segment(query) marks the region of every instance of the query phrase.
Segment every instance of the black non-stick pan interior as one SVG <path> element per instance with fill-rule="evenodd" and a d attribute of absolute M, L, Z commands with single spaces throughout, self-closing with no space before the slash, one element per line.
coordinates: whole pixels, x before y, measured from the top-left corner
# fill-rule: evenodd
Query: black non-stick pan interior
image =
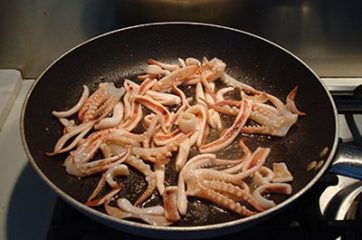
<path fill-rule="evenodd" d="M 51 151 L 55 143 L 62 133 L 62 127 L 50 113 L 54 110 L 60 110 L 68 108 L 76 102 L 82 91 L 82 85 L 85 84 L 94 90 L 100 81 L 114 81 L 119 87 L 125 78 L 132 79 L 144 69 L 147 59 L 152 58 L 167 62 L 174 61 L 178 58 L 194 57 L 200 59 L 204 56 L 209 58 L 218 57 L 227 64 L 227 73 L 258 89 L 262 89 L 284 100 L 292 87 L 299 86 L 296 103 L 298 108 L 307 113 L 306 117 L 301 117 L 285 138 L 271 137 L 261 137 L 249 142 L 251 149 L 255 149 L 258 145 L 272 148 L 267 166 L 274 162 L 286 162 L 294 177 L 292 184 L 295 195 L 312 181 L 319 171 L 306 171 L 307 165 L 310 161 L 319 160 L 321 150 L 327 146 L 330 151 L 334 147 L 336 135 L 335 113 L 330 99 L 325 89 L 311 70 L 289 53 L 268 42 L 248 34 L 214 26 L 186 24 L 161 24 L 132 28 L 111 33 L 88 42 L 70 51 L 53 64 L 39 79 L 32 91 L 25 106 L 23 121 L 23 131 L 27 149 L 41 174 L 67 195 L 81 202 L 85 202 L 100 176 L 94 176 L 82 179 L 67 175 L 62 165 L 66 154 L 48 158 L 44 153 Z M 197 222 L 192 218 L 180 222 L 181 225 L 199 225 L 222 222 L 239 217 L 220 211 L 217 214 Z M 193 208 L 204 211 L 211 216 L 214 210 L 209 204 L 194 200 Z M 135 178 L 142 178 L 140 174 Z"/>

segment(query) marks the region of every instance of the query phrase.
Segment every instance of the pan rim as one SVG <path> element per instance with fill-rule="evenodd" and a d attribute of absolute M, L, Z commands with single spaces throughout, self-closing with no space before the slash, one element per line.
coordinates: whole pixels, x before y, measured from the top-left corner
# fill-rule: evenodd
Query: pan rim
<path fill-rule="evenodd" d="M 221 25 L 205 23 L 180 21 L 173 21 L 171 22 L 158 22 L 142 24 L 132 26 L 118 29 L 101 34 L 87 40 L 75 46 L 64 53 L 51 63 L 40 75 L 33 84 L 28 93 L 24 101 L 21 112 L 20 123 L 21 141 L 27 156 L 31 164 L 37 173 L 48 186 L 67 202 L 76 207 L 83 212 L 89 213 L 103 220 L 132 227 L 141 228 L 154 231 L 183 232 L 208 231 L 231 227 L 256 221 L 274 213 L 295 201 L 311 188 L 326 171 L 335 154 L 337 148 L 339 128 L 338 123 L 338 115 L 336 106 L 330 93 L 325 85 L 320 79 L 318 75 L 302 60 L 290 51 L 275 43 L 258 35 L 245 31 Z M 33 91 L 38 83 L 50 68 L 64 57 L 78 48 L 88 43 L 112 34 L 133 29 L 156 26 L 161 26 L 163 25 L 188 25 L 209 27 L 216 28 L 239 33 L 247 35 L 276 47 L 285 52 L 302 64 L 305 68 L 309 70 L 320 83 L 328 97 L 334 113 L 335 131 L 333 146 L 323 166 L 310 182 L 303 187 L 296 193 L 278 205 L 272 208 L 249 217 L 246 217 L 222 223 L 194 226 L 155 226 L 123 219 L 118 219 L 105 214 L 94 209 L 86 206 L 77 200 L 67 194 L 47 178 L 33 158 L 27 144 L 24 123 L 25 113 L 28 101 Z"/>

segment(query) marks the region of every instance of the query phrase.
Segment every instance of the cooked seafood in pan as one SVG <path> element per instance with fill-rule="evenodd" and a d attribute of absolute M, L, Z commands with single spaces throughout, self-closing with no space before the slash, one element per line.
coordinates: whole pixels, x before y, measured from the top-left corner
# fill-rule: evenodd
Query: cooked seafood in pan
<path fill-rule="evenodd" d="M 102 82 L 91 95 L 87 86 L 83 86 L 83 92 L 78 102 L 66 111 L 52 111 L 54 115 L 64 127 L 63 135 L 58 140 L 49 156 L 66 153 L 64 164 L 67 173 L 81 178 L 96 174 L 102 176 L 85 205 L 92 207 L 102 207 L 107 214 L 119 218 L 136 218 L 153 225 L 171 225 L 187 214 L 189 197 L 195 197 L 242 216 L 250 216 L 277 205 L 269 196 L 275 194 L 291 195 L 293 176 L 282 159 L 268 167 L 265 163 L 273 149 L 267 146 L 260 146 L 252 150 L 247 143 L 254 140 L 249 136 L 262 135 L 285 137 L 290 129 L 304 113 L 297 109 L 295 101 L 297 86 L 290 91 L 284 102 L 271 94 L 239 81 L 226 73 L 226 64 L 218 58 L 199 60 L 191 57 L 184 59 L 177 59 L 176 63 L 167 63 L 149 59 L 143 74 L 132 80 L 125 79 L 122 87 L 117 88 L 113 82 Z M 142 194 L 133 201 L 122 196 L 121 190 L 129 187 L 118 180 L 130 176 L 130 168 L 142 174 L 147 184 Z M 224 160 L 222 152 L 235 151 L 240 153 L 238 158 Z M 171 184 L 164 179 L 168 171 L 173 171 L 176 176 L 176 182 Z M 161 197 L 162 201 L 155 205 L 145 204 L 155 194 Z"/>

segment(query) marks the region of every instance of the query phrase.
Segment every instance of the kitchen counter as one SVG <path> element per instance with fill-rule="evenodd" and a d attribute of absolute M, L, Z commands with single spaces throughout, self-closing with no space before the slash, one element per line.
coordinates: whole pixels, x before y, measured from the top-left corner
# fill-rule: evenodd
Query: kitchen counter
<path fill-rule="evenodd" d="M 22 106 L 25 98 L 34 80 L 23 80 L 20 92 L 0 133 L 0 184 L 0 239 L 14 240 L 25 239 L 45 239 L 56 197 L 55 193 L 45 184 L 35 172 L 30 164 L 22 146 L 20 134 L 19 122 Z"/>

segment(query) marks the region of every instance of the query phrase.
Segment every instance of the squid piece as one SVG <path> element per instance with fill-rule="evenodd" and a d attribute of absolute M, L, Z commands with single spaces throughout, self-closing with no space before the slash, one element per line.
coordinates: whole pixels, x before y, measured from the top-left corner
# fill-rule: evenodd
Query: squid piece
<path fill-rule="evenodd" d="M 101 172 L 106 170 L 112 166 L 123 162 L 127 159 L 130 153 L 130 149 L 125 149 L 122 153 L 114 156 L 102 159 L 89 162 L 81 163 L 75 163 L 74 159 L 71 154 L 67 157 L 64 163 L 65 168 L 67 173 L 74 176 L 81 177 L 88 176 L 96 173 Z"/>
<path fill-rule="evenodd" d="M 157 125 L 159 121 L 159 119 L 156 115 L 151 121 L 149 124 L 147 131 L 143 132 L 142 134 L 138 134 L 132 133 L 124 129 L 116 129 L 118 128 L 109 129 L 106 134 L 104 134 L 105 141 L 118 144 L 121 145 L 125 145 L 129 144 L 133 146 L 139 146 L 139 143 L 150 140 L 154 134 L 155 134 L 158 129 Z"/>
<path fill-rule="evenodd" d="M 80 98 L 76 104 L 68 110 L 64 111 L 53 111 L 52 114 L 58 118 L 63 118 L 68 117 L 74 114 L 79 111 L 86 101 L 89 95 L 89 90 L 87 86 L 85 85 L 83 85 L 83 92 Z"/>
<path fill-rule="evenodd" d="M 244 179 L 250 176 L 261 168 L 261 166 L 265 163 L 266 159 L 269 154 L 270 150 L 269 148 L 264 148 L 258 147 L 252 155 L 245 160 L 242 165 L 242 171 L 237 173 L 232 174 L 227 172 L 219 171 L 215 169 L 206 168 L 200 169 L 195 169 L 195 166 L 193 171 L 195 171 L 199 177 L 205 180 L 216 180 L 234 184 L 235 185 L 241 186 L 242 183 Z M 226 164 L 226 161 L 219 161 L 219 164 Z M 206 165 L 200 161 L 201 162 L 197 165 Z"/>
<path fill-rule="evenodd" d="M 173 223 L 171 222 L 165 218 L 164 213 L 165 212 L 162 206 L 156 206 L 144 208 L 134 207 L 128 200 L 124 198 L 121 198 L 117 200 L 117 205 L 120 209 L 118 211 L 114 209 L 110 211 L 115 217 L 117 216 L 123 218 L 135 218 L 140 219 L 147 223 L 151 225 L 162 226 L 167 226 Z"/>
<path fill-rule="evenodd" d="M 124 108 L 122 103 L 120 102 L 118 102 L 114 107 L 112 117 L 102 119 L 102 120 L 93 127 L 96 129 L 100 129 L 111 128 L 116 126 L 122 121 L 123 117 Z"/>
<path fill-rule="evenodd" d="M 197 126 L 197 120 L 195 115 L 191 113 L 185 112 L 180 115 L 179 122 L 178 122 L 180 130 L 184 133 L 194 132 L 196 130 Z"/>
<path fill-rule="evenodd" d="M 164 93 L 160 93 L 152 90 L 148 90 L 146 93 L 146 96 L 148 96 L 152 98 L 154 100 L 160 103 L 160 104 L 168 106 L 179 105 L 181 104 L 181 98 L 178 96 L 172 94 Z"/>
<path fill-rule="evenodd" d="M 105 179 L 109 186 L 113 188 L 115 188 L 119 187 L 119 183 L 114 180 L 115 177 L 120 176 L 127 176 L 129 175 L 129 171 L 127 166 L 124 164 L 118 164 L 109 168 L 105 173 Z"/>
<path fill-rule="evenodd" d="M 133 109 L 133 111 L 132 113 L 127 120 L 124 121 L 117 125 L 116 128 L 125 129 L 123 130 L 132 131 L 137 126 L 142 119 L 143 113 L 142 109 L 140 105 L 141 104 L 136 103 Z"/>
<path fill-rule="evenodd" d="M 176 162 L 175 164 L 177 173 L 178 172 L 180 172 L 187 160 L 191 147 L 191 143 L 189 139 L 190 138 L 187 138 L 181 143 L 179 147 L 179 151 L 176 158 Z"/>
<path fill-rule="evenodd" d="M 228 74 L 224 72 L 221 76 L 221 78 L 220 79 L 226 84 L 233 87 L 240 89 L 240 90 L 256 94 L 260 93 L 261 92 L 248 85 L 240 81 L 239 81 L 232 77 Z"/>
<path fill-rule="evenodd" d="M 244 181 L 245 177 L 244 175 L 240 173 L 236 174 L 231 174 L 219 171 L 215 169 L 201 168 L 203 169 L 198 169 L 193 171 L 195 174 L 204 180 L 208 180 L 221 181 L 227 183 L 231 183 L 238 186 L 242 187 L 244 185 Z M 187 173 L 186 176 L 188 176 Z"/>
<path fill-rule="evenodd" d="M 163 63 L 159 61 L 157 61 L 151 58 L 151 59 L 148 60 L 147 63 L 150 64 L 156 65 L 164 69 L 172 72 L 173 71 L 177 70 L 179 68 L 178 64 L 171 64 Z"/>
<path fill-rule="evenodd" d="M 169 221 L 164 217 L 166 216 L 158 215 L 151 215 L 143 214 L 145 215 L 134 214 L 127 212 L 124 211 L 118 208 L 112 207 L 108 204 L 105 208 L 108 215 L 121 219 L 133 218 L 134 219 L 139 219 L 151 225 L 158 226 L 168 226 L 172 224 L 173 223 Z"/>
<path fill-rule="evenodd" d="M 139 88 L 137 89 L 135 95 L 133 96 L 141 95 L 141 96 L 146 94 L 148 90 L 150 90 L 157 82 L 157 80 L 155 79 L 148 79 L 144 81 L 143 81 Z"/>
<path fill-rule="evenodd" d="M 265 184 L 258 187 L 253 193 L 254 198 L 258 201 L 259 205 L 265 209 L 268 209 L 273 207 L 276 206 L 275 202 L 271 200 L 265 198 L 262 194 L 263 193 L 278 193 L 286 195 L 290 195 L 292 192 L 292 188 L 290 184 L 282 183 L 268 183 L 270 184 Z"/>
<path fill-rule="evenodd" d="M 164 212 L 165 212 L 162 206 L 158 206 L 143 208 L 134 207 L 127 199 L 121 198 L 117 200 L 117 207 L 113 207 L 109 205 L 110 201 L 109 198 L 105 201 L 104 206 L 106 211 L 109 215 L 120 219 L 133 218 L 139 219 L 151 225 L 160 226 L 167 226 L 173 223 L 165 219 Z"/>
<path fill-rule="evenodd" d="M 204 74 L 201 74 L 200 78 L 200 82 L 204 88 L 205 89 L 204 93 L 205 91 L 205 98 L 207 93 L 208 94 L 213 98 L 211 99 L 215 100 L 216 98 L 215 90 L 215 86 L 214 82 L 209 82 L 206 78 Z"/>
<path fill-rule="evenodd" d="M 195 145 L 196 144 L 198 139 L 200 135 L 200 130 L 198 129 L 196 129 L 194 133 L 189 137 L 190 143 L 190 145 L 191 147 Z"/>
<path fill-rule="evenodd" d="M 83 204 L 90 207 L 99 206 L 103 204 L 106 204 L 110 202 L 112 198 L 114 198 L 115 195 L 118 194 L 121 189 L 122 188 L 116 188 L 118 189 L 114 189 L 104 196 L 94 200 L 89 200 L 85 203 Z"/>
<path fill-rule="evenodd" d="M 106 213 L 110 216 L 120 219 L 125 219 L 134 217 L 133 216 L 133 214 L 126 212 L 117 207 L 110 206 L 110 201 L 106 201 L 104 204 L 104 208 Z M 137 218 L 136 216 L 135 218 Z"/>
<path fill-rule="evenodd" d="M 225 104 L 223 103 L 227 100 L 223 100 L 223 101 L 216 104 L 209 102 L 205 99 L 200 99 L 210 108 L 211 108 L 220 113 L 222 113 L 226 115 L 233 116 L 237 116 L 239 112 L 239 109 L 231 108 Z"/>
<path fill-rule="evenodd" d="M 213 109 L 208 109 L 208 122 L 211 127 L 220 131 L 223 128 L 221 118 L 218 112 Z M 206 93 L 205 96 L 206 100 L 209 102 L 214 103 L 214 100 L 210 94 Z"/>
<path fill-rule="evenodd" d="M 220 115 L 213 109 L 207 109 L 207 105 L 203 100 L 209 101 L 210 103 L 214 103 L 214 99 L 210 93 L 208 92 L 212 91 L 213 92 L 210 87 L 208 82 L 205 80 L 206 82 L 206 86 L 210 88 L 206 93 L 204 92 L 203 87 L 201 83 L 197 83 L 196 86 L 196 99 L 199 105 L 204 107 L 206 112 L 207 112 L 207 121 L 210 126 L 215 129 L 221 130 L 222 129 L 222 125 Z"/>
<path fill-rule="evenodd" d="M 98 88 L 85 102 L 80 109 L 78 113 L 78 119 L 82 122 L 88 122 L 94 120 L 99 121 L 110 114 L 114 107 L 119 101 L 122 96 L 126 93 L 124 88 L 116 88 L 113 82 L 108 82 L 106 83 L 100 83 Z"/>
<path fill-rule="evenodd" d="M 201 73 L 205 79 L 209 82 L 212 82 L 220 78 L 224 73 L 224 72 L 226 65 L 223 61 L 215 57 L 211 60 L 204 63 L 201 68 L 202 68 L 202 73 Z"/>
<path fill-rule="evenodd" d="M 286 108 L 291 112 L 300 116 L 303 116 L 307 114 L 304 112 L 299 111 L 297 107 L 296 108 L 295 99 L 298 90 L 298 86 L 295 86 L 288 95 L 286 99 Z"/>
<path fill-rule="evenodd" d="M 273 171 L 267 167 L 263 166 L 259 169 L 259 170 L 254 173 L 252 177 L 253 181 L 257 187 L 258 186 L 259 186 L 270 183 L 275 175 Z"/>
<path fill-rule="evenodd" d="M 208 108 L 207 110 L 207 106 L 202 100 L 206 98 L 206 94 L 205 93 L 202 85 L 200 81 L 199 83 L 196 84 L 196 88 L 195 92 L 196 100 L 199 106 L 204 108 L 204 112 L 206 113 L 206 119 L 209 124 L 211 125 L 214 123 L 211 120 L 210 115 L 210 111 Z"/>
<path fill-rule="evenodd" d="M 130 213 L 138 215 L 146 214 L 149 215 L 164 215 L 164 209 L 162 206 L 158 206 L 142 208 L 136 207 L 131 204 L 128 200 L 124 198 L 121 198 L 117 200 L 117 205 L 123 210 Z"/>
<path fill-rule="evenodd" d="M 250 149 L 246 146 L 242 138 L 239 142 L 240 149 L 241 149 L 244 154 L 242 158 L 237 160 L 236 161 L 237 165 L 236 163 L 234 166 L 227 168 L 223 170 L 222 171 L 222 172 L 229 173 L 236 173 L 242 170 L 244 163 L 245 165 L 245 160 L 250 158 L 252 153 L 251 153 Z"/>
<path fill-rule="evenodd" d="M 235 90 L 235 88 L 233 87 L 226 87 L 224 88 L 223 88 L 217 91 L 216 96 L 216 101 L 219 102 L 224 100 L 224 95 Z"/>
<path fill-rule="evenodd" d="M 63 133 L 64 134 L 66 134 L 73 131 L 74 127 L 76 127 L 77 126 L 75 122 L 75 120 L 69 120 L 65 118 L 60 118 L 58 119 L 60 123 L 64 126 Z"/>
<path fill-rule="evenodd" d="M 249 193 L 249 189 L 247 186 L 242 180 L 243 176 L 241 172 L 239 175 L 234 175 L 223 173 L 220 171 L 214 169 L 210 169 L 210 167 L 225 166 L 231 165 L 236 162 L 233 160 L 228 160 L 216 159 L 216 156 L 213 154 L 200 154 L 187 161 L 185 165 L 182 169 L 179 175 L 178 184 L 178 207 L 180 215 L 185 215 L 187 211 L 187 198 L 185 190 L 185 183 L 186 181 L 189 185 L 189 181 L 193 179 L 212 180 L 218 180 L 228 182 L 230 181 L 237 184 L 242 187 Z M 206 169 L 200 169 L 204 167 Z M 189 192 L 189 186 L 188 189 Z"/>
<path fill-rule="evenodd" d="M 208 128 L 207 121 L 207 115 L 206 111 L 204 107 L 198 104 L 193 106 L 192 106 L 185 111 L 185 113 L 187 113 L 194 114 L 199 120 L 198 128 L 197 128 L 200 132 L 198 136 L 197 141 L 196 143 L 198 147 L 202 146 L 203 143 L 207 137 L 207 126 Z"/>
<path fill-rule="evenodd" d="M 185 64 L 186 66 L 195 65 L 199 67 L 201 67 L 201 62 L 195 58 L 190 57 L 185 59 Z"/>
<path fill-rule="evenodd" d="M 169 133 L 163 133 L 163 131 L 159 131 L 153 135 L 153 141 L 156 145 L 161 146 L 169 144 L 173 142 L 184 135 L 184 133 L 180 132 L 180 130 L 179 129 L 175 129 L 175 130 Z"/>
<path fill-rule="evenodd" d="M 247 177 L 253 174 L 257 171 L 263 166 L 266 161 L 266 159 L 268 156 L 271 150 L 270 148 L 266 148 L 258 147 L 255 151 L 250 157 L 246 159 L 242 169 L 242 174 L 246 177 Z"/>
<path fill-rule="evenodd" d="M 199 155 L 194 157 L 188 161 L 182 169 L 179 175 L 178 181 L 177 200 L 178 198 L 177 205 L 179 213 L 183 216 L 186 214 L 187 210 L 187 199 L 185 187 L 185 182 L 184 175 L 189 172 L 190 167 L 195 168 L 200 167 L 206 165 L 211 161 L 216 159 L 216 156 L 213 154 L 201 154 Z"/>
<path fill-rule="evenodd" d="M 164 194 L 165 187 L 164 183 L 165 179 L 165 164 L 155 164 L 154 166 L 154 170 L 156 177 L 156 185 L 159 193 L 162 195 Z"/>
<path fill-rule="evenodd" d="M 288 169 L 286 164 L 282 162 L 278 163 L 273 163 L 273 171 L 274 175 L 272 178 L 272 182 L 279 183 L 285 182 L 289 182 L 293 180 L 293 176 L 292 175 Z"/>
<path fill-rule="evenodd" d="M 291 112 L 279 99 L 274 96 L 270 94 L 266 94 L 269 100 L 274 106 L 267 104 L 253 102 L 252 112 L 249 118 L 261 125 L 255 126 L 246 126 L 242 128 L 242 132 L 246 133 L 265 134 L 282 137 L 286 135 L 291 127 L 295 124 L 298 118 L 298 115 Z"/>
<path fill-rule="evenodd" d="M 196 86 L 195 93 L 196 101 L 203 106 L 205 106 L 204 101 L 203 103 L 201 99 L 205 99 L 205 95 L 202 84 L 201 83 L 197 83 Z"/>
<path fill-rule="evenodd" d="M 139 89 L 139 85 L 131 81 L 126 79 L 124 83 L 124 89 L 126 89 L 126 92 L 123 98 L 124 106 L 124 119 L 128 119 L 133 112 L 134 112 L 134 109 L 135 105 L 133 100 L 137 90 Z"/>
<path fill-rule="evenodd" d="M 138 85 L 128 80 L 126 86 L 128 87 L 125 89 L 130 89 L 131 93 L 131 94 L 127 96 L 126 95 L 124 99 L 125 109 L 125 115 L 124 117 L 125 121 L 121 122 L 117 127 L 117 128 L 121 128 L 126 130 L 131 131 L 137 126 L 142 119 L 143 112 L 141 107 L 139 103 L 135 102 L 135 96 L 139 95 L 143 95 L 153 86 L 156 81 L 157 80 L 153 80 L 149 79 L 144 81 L 141 85 Z"/>
<path fill-rule="evenodd" d="M 168 75 L 159 80 L 153 87 L 152 90 L 162 92 L 166 92 L 171 90 L 174 83 L 177 86 L 183 83 L 190 76 L 195 73 L 198 68 L 198 67 L 194 65 L 190 65 L 183 68 L 178 69 L 174 71 Z"/>
<path fill-rule="evenodd" d="M 251 205 L 252 206 L 258 211 L 262 211 L 264 210 L 259 204 L 254 197 L 250 194 L 248 190 L 245 190 L 239 187 L 229 183 L 218 181 L 201 181 L 200 183 L 206 188 L 211 189 L 224 195 L 225 195 L 235 201 L 244 201 Z"/>
<path fill-rule="evenodd" d="M 159 117 L 155 114 L 153 113 L 151 113 L 149 114 L 145 116 L 144 115 L 143 123 L 145 128 L 148 128 L 150 125 L 152 121 L 155 117 Z"/>
<path fill-rule="evenodd" d="M 182 58 L 178 58 L 179 65 L 181 68 L 186 67 L 186 63 L 185 62 Z"/>
<path fill-rule="evenodd" d="M 114 180 L 115 177 L 120 176 L 127 176 L 129 175 L 129 171 L 127 166 L 123 164 L 118 164 L 109 168 L 106 172 L 102 174 L 102 176 L 97 185 L 91 194 L 88 199 L 88 203 L 89 202 L 98 195 L 105 186 L 106 182 L 108 185 L 114 189 L 119 189 L 119 190 L 124 188 L 124 185 L 119 183 Z"/>
<path fill-rule="evenodd" d="M 171 155 L 172 157 L 172 152 L 177 150 L 178 144 L 172 143 L 169 144 L 161 147 L 149 147 L 151 148 L 133 147 L 132 150 L 132 154 L 146 161 L 148 161 L 157 164 L 167 164 L 170 160 Z"/>
<path fill-rule="evenodd" d="M 75 147 L 83 138 L 92 128 L 94 125 L 94 121 L 90 121 L 92 122 L 83 123 L 78 126 L 73 127 L 72 131 L 65 134 L 59 139 L 55 145 L 53 152 L 47 153 L 45 153 L 49 156 L 52 156 L 69 151 Z M 66 147 L 64 147 L 65 143 L 75 136 L 78 136 Z"/>
<path fill-rule="evenodd" d="M 129 79 L 125 79 L 123 86 L 124 86 L 124 88 L 128 91 L 126 92 L 137 90 L 139 89 L 140 85 Z"/>
<path fill-rule="evenodd" d="M 110 147 L 111 143 L 108 144 L 103 142 L 100 146 L 100 149 L 104 157 L 111 157 L 113 155 L 111 145 Z"/>
<path fill-rule="evenodd" d="M 188 195 L 194 196 L 208 200 L 226 209 L 228 209 L 239 214 L 243 216 L 251 216 L 256 214 L 257 212 L 247 209 L 246 206 L 242 205 L 238 202 L 214 190 L 204 187 L 200 181 L 193 179 L 194 183 L 189 185 Z"/>
<path fill-rule="evenodd" d="M 159 65 L 153 64 L 149 64 L 145 69 L 146 74 L 147 72 L 148 77 L 155 76 L 163 75 L 167 75 L 171 72 L 168 70 L 162 69 Z"/>
<path fill-rule="evenodd" d="M 195 156 L 189 160 L 187 162 L 182 170 L 182 173 L 179 174 L 182 175 L 188 171 L 192 169 L 192 170 L 197 169 L 202 167 L 206 167 L 211 165 L 211 164 L 216 162 L 216 154 L 206 153 L 204 154 L 200 154 L 196 156 Z"/>
<path fill-rule="evenodd" d="M 163 195 L 163 204 L 165 211 L 165 215 L 166 219 L 172 222 L 174 222 L 178 221 L 181 217 L 178 212 L 177 205 L 177 189 L 179 189 L 175 186 L 169 186 L 167 187 L 166 187 L 164 192 Z"/>
<path fill-rule="evenodd" d="M 75 163 L 84 163 L 90 161 L 103 143 L 104 143 L 103 139 L 104 135 L 109 131 L 107 130 L 99 130 L 101 131 L 91 133 L 86 139 L 84 139 L 78 144 L 76 149 L 71 152 L 70 153 L 71 157 Z"/>
<path fill-rule="evenodd" d="M 161 104 L 148 97 L 138 95 L 138 96 L 135 97 L 135 100 L 152 111 L 159 116 L 160 116 L 161 120 L 161 126 L 164 131 L 165 131 L 170 127 L 171 123 L 171 117 L 170 113 L 167 108 L 166 108 Z"/>
<path fill-rule="evenodd" d="M 268 101 L 268 97 L 266 92 L 262 92 L 258 94 L 252 95 L 248 95 L 243 91 L 241 89 L 240 93 L 241 97 L 249 100 L 253 102 L 260 103 L 264 103 Z"/>
<path fill-rule="evenodd" d="M 186 109 L 186 108 L 190 107 L 189 102 L 187 100 L 185 95 L 183 91 L 178 88 L 174 83 L 172 86 L 172 91 L 180 97 L 181 99 L 182 104 L 173 116 L 172 121 L 174 124 L 178 124 L 178 119 L 181 113 L 183 113 Z"/>
<path fill-rule="evenodd" d="M 150 166 L 134 156 L 129 156 L 125 162 L 126 164 L 131 166 L 140 172 L 145 176 L 145 179 L 148 184 L 147 188 L 138 199 L 135 203 L 134 205 L 137 206 L 141 205 L 144 201 L 145 201 L 152 195 L 156 188 L 156 177 L 155 173 L 151 170 Z"/>
<path fill-rule="evenodd" d="M 118 134 L 111 133 L 105 137 L 105 140 L 109 149 L 105 149 L 105 147 L 101 145 L 102 148 L 101 149 L 102 152 L 110 150 L 111 154 L 111 156 L 116 154 L 126 146 L 138 147 L 141 146 L 140 142 L 136 139 L 128 137 L 126 134 L 118 136 L 117 137 Z M 133 135 L 131 134 L 130 134 L 131 136 Z"/>
<path fill-rule="evenodd" d="M 139 147 L 133 147 L 132 150 L 132 154 L 136 156 L 141 158 L 146 161 L 149 161 L 156 164 L 167 164 L 170 160 L 171 155 L 172 157 L 172 152 L 177 151 L 180 144 L 187 138 L 188 138 L 188 135 L 183 134 L 180 136 L 172 142 L 164 146 L 160 147 L 143 148 Z"/>
<path fill-rule="evenodd" d="M 204 145 L 199 148 L 200 152 L 202 153 L 211 152 L 215 152 L 225 148 L 226 147 L 236 138 L 249 117 L 251 112 L 251 105 L 248 101 L 244 100 L 242 100 L 242 102 L 239 113 L 231 127 L 224 131 L 220 138 L 210 143 Z"/>
<path fill-rule="evenodd" d="M 179 173 L 177 189 L 178 187 L 177 194 L 177 207 L 179 212 L 182 216 L 186 215 L 187 211 L 187 202 L 188 204 L 187 198 L 185 186 L 185 182 L 184 178 L 182 174 L 180 174 Z"/>

